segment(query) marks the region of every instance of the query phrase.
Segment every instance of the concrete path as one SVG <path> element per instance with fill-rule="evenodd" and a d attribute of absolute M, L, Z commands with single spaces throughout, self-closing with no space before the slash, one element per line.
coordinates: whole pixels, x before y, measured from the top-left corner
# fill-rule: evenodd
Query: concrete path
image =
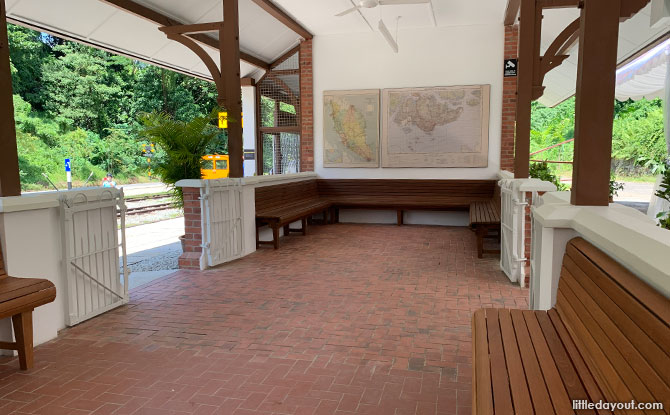
<path fill-rule="evenodd" d="M 126 229 L 126 246 L 128 267 L 131 273 L 129 279 L 129 289 L 133 289 L 153 280 L 175 272 L 178 268 L 178 258 L 181 254 L 181 244 L 178 237 L 184 234 L 184 218 L 178 218 L 139 226 Z"/>

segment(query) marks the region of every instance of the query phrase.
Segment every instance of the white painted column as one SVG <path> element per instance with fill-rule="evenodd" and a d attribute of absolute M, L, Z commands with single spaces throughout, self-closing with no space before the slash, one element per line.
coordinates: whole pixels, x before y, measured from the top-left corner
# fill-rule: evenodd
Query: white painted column
<path fill-rule="evenodd" d="M 243 166 L 244 172 L 244 176 L 254 176 L 256 171 L 256 160 L 257 154 L 255 150 L 256 144 L 256 86 L 243 86 L 242 91 L 243 130 L 243 147 L 245 154 L 250 150 L 254 151 L 254 160 L 248 160 L 246 154 Z"/>

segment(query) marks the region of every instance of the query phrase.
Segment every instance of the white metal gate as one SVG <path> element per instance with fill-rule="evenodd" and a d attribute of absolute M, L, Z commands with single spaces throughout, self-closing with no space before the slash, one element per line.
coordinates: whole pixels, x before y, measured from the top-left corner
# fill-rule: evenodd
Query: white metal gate
<path fill-rule="evenodd" d="M 524 264 L 526 260 L 525 255 L 525 207 L 527 204 L 523 199 L 522 193 L 518 191 L 518 186 L 519 182 L 514 180 L 501 180 L 499 183 L 501 190 L 501 229 L 502 233 L 501 242 L 501 255 L 500 264 L 503 271 L 512 282 L 519 282 L 522 287 L 525 285 L 525 275 Z"/>
<path fill-rule="evenodd" d="M 239 258 L 243 255 L 244 245 L 243 219 L 244 215 L 242 185 L 241 179 L 226 179 L 222 180 L 206 180 L 202 197 L 203 227 L 202 231 L 203 245 L 203 251 L 207 257 L 207 266 L 215 266 Z"/>
<path fill-rule="evenodd" d="M 126 255 L 125 226 L 125 205 L 122 189 L 96 189 L 65 193 L 60 197 L 63 259 L 63 272 L 66 277 L 68 310 L 67 325 L 72 326 L 124 304 L 128 303 L 128 276 Z M 122 273 L 119 266 L 119 252 L 120 248 L 122 256 Z M 117 215 L 120 215 L 120 231 L 118 227 Z"/>

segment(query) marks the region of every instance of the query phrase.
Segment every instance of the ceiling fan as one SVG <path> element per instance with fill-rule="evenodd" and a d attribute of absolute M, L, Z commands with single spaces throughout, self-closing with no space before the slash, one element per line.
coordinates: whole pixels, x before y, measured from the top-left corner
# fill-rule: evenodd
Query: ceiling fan
<path fill-rule="evenodd" d="M 425 4 L 430 2 L 430 0 L 358 0 L 358 5 L 352 8 L 346 10 L 340 13 L 336 14 L 336 16 L 340 17 L 356 11 L 362 8 L 374 8 L 378 6 L 391 5 L 404 5 L 421 4 Z"/>

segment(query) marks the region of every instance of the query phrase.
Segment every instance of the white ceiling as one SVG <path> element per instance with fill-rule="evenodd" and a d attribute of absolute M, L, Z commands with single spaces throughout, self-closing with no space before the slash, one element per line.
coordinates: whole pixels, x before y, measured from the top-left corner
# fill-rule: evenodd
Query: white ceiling
<path fill-rule="evenodd" d="M 157 63 L 198 77 L 211 78 L 205 66 L 188 48 L 168 39 L 158 29 L 157 25 L 97 0 L 5 0 L 10 20 L 104 48 L 152 63 Z M 352 13 L 341 18 L 334 15 L 353 6 L 351 0 L 274 0 L 275 4 L 292 16 L 316 36 L 334 34 L 369 32 L 376 29 L 378 20 L 382 18 L 393 33 L 396 26 L 396 17 L 401 16 L 397 26 L 403 30 L 441 26 L 493 24 L 502 24 L 507 0 L 432 0 L 432 7 L 427 4 L 396 6 L 383 6 Z M 299 36 L 271 16 L 250 0 L 239 0 L 240 18 L 240 44 L 242 51 L 271 63 L 301 41 Z M 184 23 L 193 23 L 219 21 L 223 18 L 222 0 L 134 0 L 139 3 Z M 619 58 L 620 63 L 670 30 L 668 26 L 653 29 L 649 27 L 649 6 L 636 16 L 622 24 L 620 29 Z M 539 100 L 546 105 L 554 105 L 574 95 L 578 52 L 576 46 L 566 61 L 545 77 L 546 94 Z M 546 10 L 543 22 L 542 51 L 546 49 L 563 28 L 579 15 L 576 9 Z M 263 72 L 245 62 L 240 62 L 241 75 L 259 77 Z M 218 51 L 205 46 L 205 48 L 218 64 Z M 453 40 L 435 39 L 436 44 Z"/>
<path fill-rule="evenodd" d="M 356 12 L 337 18 L 336 14 L 352 7 L 352 0 L 274 0 L 274 2 L 303 24 L 306 28 L 316 35 L 355 33 L 371 31 L 369 24 L 376 30 L 378 21 L 382 18 L 390 28 L 395 28 L 396 17 L 402 16 L 398 24 L 400 28 L 413 28 L 433 26 L 431 8 L 429 4 L 379 6 L 371 9 L 361 9 L 362 16 Z M 496 24 L 502 22 L 507 0 L 432 0 L 436 23 L 439 26 L 489 24 Z"/>

